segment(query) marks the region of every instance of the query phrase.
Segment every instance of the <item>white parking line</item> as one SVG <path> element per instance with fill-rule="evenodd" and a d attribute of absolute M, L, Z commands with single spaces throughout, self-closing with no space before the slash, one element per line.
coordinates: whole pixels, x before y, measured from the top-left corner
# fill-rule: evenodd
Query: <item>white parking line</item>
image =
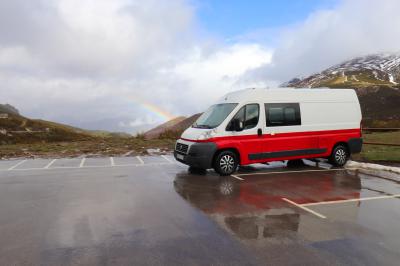
<path fill-rule="evenodd" d="M 136 157 L 140 163 L 140 164 L 144 164 L 144 162 L 140 156 L 136 156 Z"/>
<path fill-rule="evenodd" d="M 244 179 L 239 177 L 236 175 L 230 175 L 233 177 L 239 180 L 243 181 Z"/>
<path fill-rule="evenodd" d="M 112 168 L 112 166 L 110 165 L 101 165 L 95 166 L 97 165 L 92 165 L 90 166 L 85 166 L 81 167 L 77 166 L 65 166 L 46 168 L 32 168 L 12 169 L 12 171 L 19 171 L 38 170 L 45 170 L 49 171 L 51 170 L 70 169 L 81 169 L 100 168 Z M 171 165 L 171 163 L 166 163 L 161 162 L 160 163 L 156 163 L 136 164 L 115 165 L 115 167 L 141 167 L 154 166 Z M 9 171 L 7 170 L 0 170 L 0 172 L 3 171 Z"/>
<path fill-rule="evenodd" d="M 83 158 L 82 159 L 80 163 L 79 168 L 82 168 L 84 165 L 86 158 L 85 157 Z"/>
<path fill-rule="evenodd" d="M 44 169 L 48 169 L 57 159 L 54 159 L 44 167 Z"/>
<path fill-rule="evenodd" d="M 161 155 L 161 157 L 165 159 L 167 161 L 171 163 L 173 163 L 175 162 L 170 159 L 165 155 Z"/>
<path fill-rule="evenodd" d="M 7 169 L 9 170 L 13 170 L 14 169 L 23 163 L 27 161 L 25 160 L 21 160 L 23 161 L 20 161 L 16 164 L 13 166 Z"/>
<path fill-rule="evenodd" d="M 111 166 L 115 166 L 114 158 L 112 157 L 110 157 L 110 160 Z"/>
<path fill-rule="evenodd" d="M 387 199 L 396 198 L 400 198 L 400 194 L 395 194 L 397 195 L 378 196 L 374 197 L 370 197 L 350 199 L 342 200 L 330 201 L 326 201 L 311 203 L 301 204 L 301 206 L 314 206 L 319 205 L 334 204 L 350 202 L 355 202 L 372 200 Z"/>
<path fill-rule="evenodd" d="M 314 172 L 318 172 L 335 171 L 343 171 L 346 169 L 317 169 L 313 170 L 304 170 L 288 171 L 284 171 L 266 172 L 249 173 L 243 174 L 238 174 L 235 176 L 241 176 L 258 175 L 262 175 L 275 174 L 279 174 L 296 173 Z"/>
<path fill-rule="evenodd" d="M 312 214 L 320 218 L 324 219 L 328 218 L 327 217 L 306 207 L 302 206 L 304 205 L 298 204 L 286 198 L 283 198 L 281 199 L 295 206 Z"/>

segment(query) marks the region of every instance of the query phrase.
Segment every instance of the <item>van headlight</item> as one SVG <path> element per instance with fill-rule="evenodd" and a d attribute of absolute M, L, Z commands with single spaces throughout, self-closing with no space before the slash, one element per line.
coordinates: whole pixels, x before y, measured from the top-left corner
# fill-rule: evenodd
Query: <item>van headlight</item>
<path fill-rule="evenodd" d="M 217 132 L 214 128 L 213 130 L 209 130 L 202 133 L 201 133 L 197 139 L 198 140 L 204 140 L 209 139 L 215 136 Z"/>

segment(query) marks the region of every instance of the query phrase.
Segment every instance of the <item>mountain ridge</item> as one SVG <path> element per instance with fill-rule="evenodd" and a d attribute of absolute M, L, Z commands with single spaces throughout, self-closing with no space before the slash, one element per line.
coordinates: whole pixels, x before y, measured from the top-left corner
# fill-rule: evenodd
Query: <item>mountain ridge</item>
<path fill-rule="evenodd" d="M 376 86 L 395 88 L 400 88 L 400 54 L 396 53 L 390 54 L 386 53 L 384 54 L 375 54 L 353 58 L 328 68 L 318 73 L 315 73 L 303 78 L 296 77 L 289 81 L 282 84 L 281 87 L 331 87 L 364 88 Z"/>
<path fill-rule="evenodd" d="M 147 139 L 151 139 L 163 137 L 175 137 L 179 136 L 182 132 L 193 124 L 201 114 L 202 113 L 198 113 L 193 115 L 189 117 L 184 117 L 182 116 L 168 121 L 144 133 L 144 137 Z"/>

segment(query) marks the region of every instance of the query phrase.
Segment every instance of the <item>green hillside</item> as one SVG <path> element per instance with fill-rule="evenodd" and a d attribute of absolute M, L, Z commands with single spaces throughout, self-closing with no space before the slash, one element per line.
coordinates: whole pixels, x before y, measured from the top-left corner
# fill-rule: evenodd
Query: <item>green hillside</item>
<path fill-rule="evenodd" d="M 65 125 L 47 121 L 30 119 L 16 114 L 8 114 L 8 118 L 0 118 L 0 144 L 27 143 L 48 142 L 65 141 L 73 141 L 93 139 L 95 137 L 84 130 L 78 129 Z"/>
<path fill-rule="evenodd" d="M 320 87 L 343 88 L 365 88 L 375 86 L 393 88 L 398 88 L 399 85 L 391 83 L 390 81 L 377 79 L 371 72 L 365 71 L 366 72 L 347 73 L 343 75 L 334 75 L 329 76 L 312 84 L 312 87 Z"/>

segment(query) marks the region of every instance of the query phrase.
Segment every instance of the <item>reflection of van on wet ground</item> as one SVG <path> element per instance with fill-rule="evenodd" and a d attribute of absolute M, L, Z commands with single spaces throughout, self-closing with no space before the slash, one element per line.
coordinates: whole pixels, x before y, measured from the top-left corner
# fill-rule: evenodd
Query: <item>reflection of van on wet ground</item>
<path fill-rule="evenodd" d="M 269 175 L 267 170 L 265 175 L 258 175 L 248 176 L 243 182 L 230 177 L 221 177 L 214 175 L 208 175 L 181 173 L 176 175 L 174 182 L 175 191 L 193 206 L 199 209 L 216 221 L 222 228 L 245 241 L 250 241 L 254 244 L 264 247 L 271 238 L 290 238 L 292 233 L 298 232 L 302 235 L 313 241 L 330 240 L 342 237 L 336 229 L 329 228 L 332 224 L 326 223 L 317 223 L 305 213 L 288 207 L 287 203 L 281 198 L 287 198 L 295 202 L 303 204 L 334 201 L 359 199 L 361 194 L 361 181 L 357 172 L 344 170 L 330 171 L 315 172 L 311 175 L 307 172 L 292 172 Z M 355 201 L 345 204 L 346 214 L 344 219 L 353 223 L 357 222 L 360 203 Z M 313 223 L 312 227 L 316 233 L 311 232 L 309 222 Z"/>
<path fill-rule="evenodd" d="M 328 158 L 332 164 L 343 167 L 351 153 L 360 153 L 362 144 L 361 131 L 361 112 L 359 102 L 355 91 L 350 89 L 280 89 L 247 89 L 227 94 L 216 104 L 203 113 L 193 125 L 184 132 L 176 144 L 174 155 L 177 160 L 192 167 L 204 169 L 213 168 L 222 175 L 232 174 L 238 166 L 280 160 L 293 160 L 305 158 Z"/>

